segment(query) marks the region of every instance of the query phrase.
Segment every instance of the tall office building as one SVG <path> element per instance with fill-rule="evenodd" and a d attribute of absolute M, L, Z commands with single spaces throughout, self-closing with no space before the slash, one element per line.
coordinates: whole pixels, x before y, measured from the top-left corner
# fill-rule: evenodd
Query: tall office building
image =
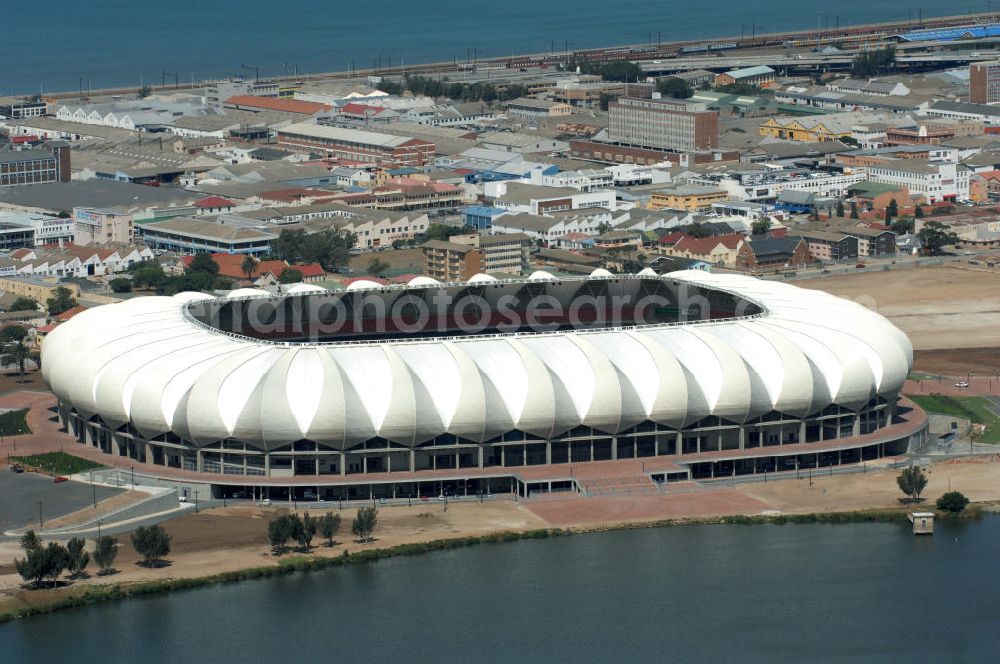
<path fill-rule="evenodd" d="M 609 139 L 614 143 L 636 147 L 676 151 L 687 151 L 710 150 L 718 147 L 718 112 L 706 110 L 704 104 L 674 99 L 644 99 L 624 97 L 609 105 Z"/>
<path fill-rule="evenodd" d="M 992 104 L 1000 102 L 1000 61 L 993 62 L 980 62 L 970 64 L 970 103 Z"/>

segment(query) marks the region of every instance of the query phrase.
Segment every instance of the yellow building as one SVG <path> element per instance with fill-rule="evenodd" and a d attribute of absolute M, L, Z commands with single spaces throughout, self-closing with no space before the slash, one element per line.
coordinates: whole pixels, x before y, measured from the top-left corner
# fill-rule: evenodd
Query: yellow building
<path fill-rule="evenodd" d="M 680 186 L 673 188 L 665 189 L 651 193 L 649 206 L 653 209 L 672 209 L 696 212 L 710 209 L 712 204 L 728 200 L 728 195 L 726 191 L 703 186 Z"/>
<path fill-rule="evenodd" d="M 44 278 L 29 276 L 25 277 L 0 277 L 0 291 L 11 293 L 19 297 L 28 297 L 43 305 L 49 298 L 53 297 L 53 293 L 56 288 L 63 287 L 69 290 L 74 298 L 79 298 L 79 287 L 76 283 L 70 282 L 61 283 L 55 278 Z"/>
<path fill-rule="evenodd" d="M 807 118 L 781 118 L 771 117 L 760 125 L 759 132 L 761 136 L 789 140 L 805 142 L 818 142 L 831 141 L 850 136 L 851 132 L 849 127 L 839 127 L 830 122 L 824 123 L 823 117 Z"/>

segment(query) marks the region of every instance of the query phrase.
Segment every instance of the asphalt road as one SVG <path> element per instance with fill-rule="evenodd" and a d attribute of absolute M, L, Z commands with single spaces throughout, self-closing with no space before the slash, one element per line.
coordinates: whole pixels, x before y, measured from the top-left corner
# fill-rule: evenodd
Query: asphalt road
<path fill-rule="evenodd" d="M 39 516 L 39 504 L 41 501 L 42 515 L 44 519 L 53 519 L 78 510 L 93 504 L 94 490 L 91 485 L 69 481 L 56 484 L 52 478 L 31 473 L 14 473 L 4 469 L 0 474 L 0 533 L 10 529 L 23 527 L 30 523 L 37 523 Z M 124 490 L 97 486 L 97 500 L 100 501 L 120 493 Z"/>

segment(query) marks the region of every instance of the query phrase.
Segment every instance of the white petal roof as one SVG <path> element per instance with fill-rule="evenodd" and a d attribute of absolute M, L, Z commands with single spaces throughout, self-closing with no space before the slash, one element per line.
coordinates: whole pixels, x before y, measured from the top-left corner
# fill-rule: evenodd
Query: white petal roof
<path fill-rule="evenodd" d="M 858 409 L 876 395 L 890 397 L 899 391 L 913 362 L 909 339 L 884 318 L 856 303 L 784 283 L 684 270 L 661 278 L 735 292 L 764 308 L 760 316 L 693 323 L 585 331 L 342 344 L 268 343 L 227 334 L 192 321 L 184 309 L 204 296 L 186 293 L 171 297 L 146 297 L 87 310 L 58 327 L 44 340 L 42 374 L 57 396 L 87 418 L 96 415 L 115 428 L 130 421 L 146 438 L 171 431 L 200 445 L 232 437 L 266 449 L 304 438 L 343 448 L 377 436 L 410 446 L 446 433 L 481 442 L 516 428 L 539 436 L 556 436 L 582 424 L 613 434 L 650 419 L 672 427 L 686 426 L 712 415 L 739 423 L 776 410 L 796 417 L 816 413 L 832 403 Z M 530 278 L 548 280 L 543 272 Z"/>

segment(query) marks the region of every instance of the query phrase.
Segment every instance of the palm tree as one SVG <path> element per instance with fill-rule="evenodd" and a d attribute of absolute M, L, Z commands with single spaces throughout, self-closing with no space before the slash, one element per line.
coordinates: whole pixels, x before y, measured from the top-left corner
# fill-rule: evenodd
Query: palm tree
<path fill-rule="evenodd" d="M 11 363 L 16 364 L 19 368 L 19 375 L 18 382 L 24 382 L 23 377 L 26 371 L 26 361 L 32 358 L 33 354 L 30 348 L 24 343 L 24 339 L 20 338 L 8 345 L 3 354 L 2 361 L 4 365 Z"/>
<path fill-rule="evenodd" d="M 253 276 L 257 268 L 257 263 L 255 259 L 251 254 L 244 257 L 241 267 L 242 272 L 246 275 L 247 280 L 252 282 Z"/>

